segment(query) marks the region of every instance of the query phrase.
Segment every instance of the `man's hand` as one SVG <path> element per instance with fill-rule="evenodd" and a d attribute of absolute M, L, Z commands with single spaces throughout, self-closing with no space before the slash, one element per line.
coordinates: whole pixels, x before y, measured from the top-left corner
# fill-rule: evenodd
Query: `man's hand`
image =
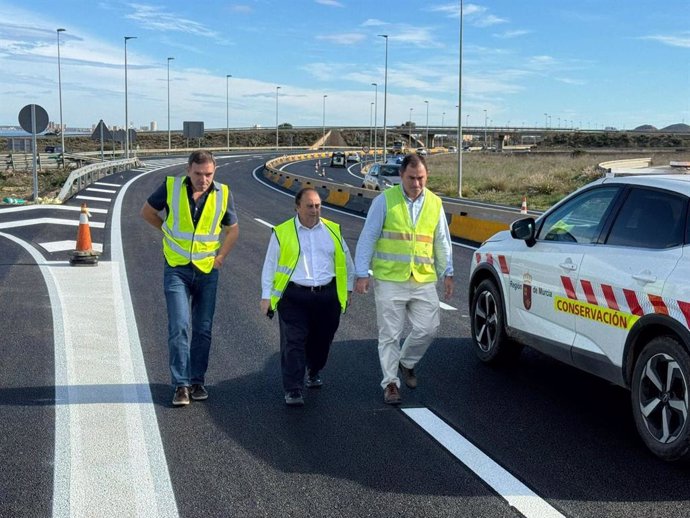
<path fill-rule="evenodd" d="M 444 277 L 444 296 L 445 300 L 449 300 L 453 293 L 453 277 L 451 276 L 448 276 Z"/>
<path fill-rule="evenodd" d="M 268 312 L 270 307 L 270 300 L 268 299 L 261 299 L 260 304 L 260 309 L 262 313 L 262 314 L 267 315 Z"/>
<path fill-rule="evenodd" d="M 356 279 L 355 290 L 356 293 L 360 294 L 364 294 L 368 293 L 370 278 L 368 277 L 361 277 Z"/>

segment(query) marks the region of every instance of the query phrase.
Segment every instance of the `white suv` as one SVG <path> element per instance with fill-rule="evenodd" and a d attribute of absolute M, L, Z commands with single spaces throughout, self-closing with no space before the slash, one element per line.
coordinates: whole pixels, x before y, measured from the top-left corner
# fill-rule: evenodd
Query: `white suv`
<path fill-rule="evenodd" d="M 690 391 L 690 229 L 689 218 L 690 176 L 669 174 L 601 178 L 568 196 L 536 220 L 530 217 L 513 222 L 510 229 L 492 236 L 475 253 L 471 264 L 469 294 L 472 339 L 478 356 L 485 363 L 515 358 L 525 344 L 564 362 L 631 390 L 632 412 L 640 436 L 652 452 L 667 461 L 690 457 Z"/>

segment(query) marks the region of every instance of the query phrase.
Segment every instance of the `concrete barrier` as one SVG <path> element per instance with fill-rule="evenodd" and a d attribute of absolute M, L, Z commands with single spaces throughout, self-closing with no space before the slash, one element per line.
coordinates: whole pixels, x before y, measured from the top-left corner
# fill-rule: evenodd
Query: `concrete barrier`
<path fill-rule="evenodd" d="M 278 168 L 290 162 L 323 158 L 324 153 L 306 153 L 275 158 L 266 162 L 263 173 L 265 178 L 295 193 L 303 187 L 310 186 L 316 188 L 324 202 L 330 205 L 339 206 L 351 211 L 366 214 L 372 201 L 381 192 L 353 187 L 284 172 Z M 444 210 L 452 236 L 474 243 L 481 243 L 497 232 L 508 229 L 511 222 L 522 217 L 518 209 L 479 206 L 459 200 L 455 202 L 444 201 Z"/>

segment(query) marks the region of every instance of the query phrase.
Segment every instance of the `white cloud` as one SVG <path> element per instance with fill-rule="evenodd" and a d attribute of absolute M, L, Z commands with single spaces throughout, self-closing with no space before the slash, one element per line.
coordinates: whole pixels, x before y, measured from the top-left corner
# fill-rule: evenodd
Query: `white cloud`
<path fill-rule="evenodd" d="M 125 15 L 125 18 L 135 21 L 139 26 L 149 30 L 163 32 L 178 32 L 190 34 L 216 40 L 220 42 L 225 40 L 218 32 L 208 29 L 205 25 L 195 21 L 184 18 L 176 14 L 164 11 L 161 7 L 142 4 L 133 3 L 128 5 L 134 11 Z"/>
<path fill-rule="evenodd" d="M 337 44 L 346 45 L 350 45 L 358 43 L 363 40 L 366 39 L 366 35 L 359 33 L 342 33 L 344 34 L 321 35 L 317 36 L 317 39 L 320 40 L 330 41 Z"/>
<path fill-rule="evenodd" d="M 502 39 L 510 39 L 520 37 L 531 33 L 531 31 L 525 30 L 509 30 L 502 33 L 494 33 L 494 37 Z"/>
<path fill-rule="evenodd" d="M 316 3 L 323 5 L 338 7 L 344 7 L 342 6 L 344 5 L 336 0 L 316 0 Z"/>
<path fill-rule="evenodd" d="M 666 45 L 671 46 L 685 48 L 690 48 L 690 35 L 686 36 L 680 36 L 658 35 L 651 36 L 643 37 L 641 39 L 657 41 Z"/>
<path fill-rule="evenodd" d="M 371 18 L 366 20 L 360 25 L 363 27 L 376 27 L 386 25 L 387 23 L 383 21 L 376 19 L 371 19 Z"/>

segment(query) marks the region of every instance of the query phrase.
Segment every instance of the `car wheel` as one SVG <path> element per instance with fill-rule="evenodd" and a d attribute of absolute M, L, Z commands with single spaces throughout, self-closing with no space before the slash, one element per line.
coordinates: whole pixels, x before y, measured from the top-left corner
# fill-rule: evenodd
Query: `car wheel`
<path fill-rule="evenodd" d="M 493 363 L 515 358 L 520 352 L 522 347 L 508 338 L 505 331 L 505 315 L 503 302 L 499 291 L 494 282 L 488 279 L 481 282 L 475 290 L 471 305 L 471 331 L 476 353 L 480 360 L 487 363 Z"/>
<path fill-rule="evenodd" d="M 690 449 L 690 424 L 688 420 L 688 410 L 689 402 L 688 383 L 690 379 L 690 356 L 687 350 L 674 338 L 667 336 L 661 336 L 651 340 L 645 347 L 636 362 L 633 374 L 631 395 L 633 414 L 638 432 L 646 445 L 656 456 L 668 461 L 674 461 L 687 456 Z"/>

